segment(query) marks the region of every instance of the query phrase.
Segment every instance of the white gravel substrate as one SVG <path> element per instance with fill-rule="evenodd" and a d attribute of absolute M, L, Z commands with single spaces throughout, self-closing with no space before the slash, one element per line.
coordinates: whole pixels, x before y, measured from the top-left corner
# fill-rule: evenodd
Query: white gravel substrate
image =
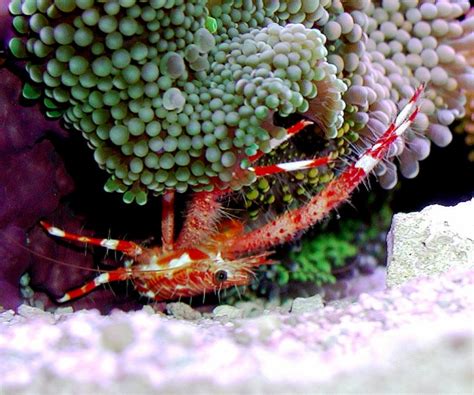
<path fill-rule="evenodd" d="M 439 278 L 419 279 L 398 288 L 372 294 L 362 294 L 355 303 L 330 306 L 304 314 L 270 313 L 254 318 L 228 318 L 220 312 L 217 317 L 186 321 L 155 313 L 149 306 L 140 311 L 127 313 L 117 311 L 108 316 L 102 316 L 96 311 L 46 313 L 23 305 L 17 314 L 9 310 L 0 314 L 0 394 L 39 394 L 210 393 L 381 393 L 472 393 L 474 389 L 473 354 L 474 328 L 474 270 L 461 272 L 452 272 Z"/>

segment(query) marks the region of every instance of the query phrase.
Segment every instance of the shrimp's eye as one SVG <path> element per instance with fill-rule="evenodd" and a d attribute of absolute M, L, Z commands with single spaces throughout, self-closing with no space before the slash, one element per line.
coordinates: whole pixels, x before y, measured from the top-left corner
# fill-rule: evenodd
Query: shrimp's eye
<path fill-rule="evenodd" d="M 219 283 L 223 282 L 228 279 L 228 275 L 227 271 L 223 270 L 219 270 L 214 273 L 215 280 Z"/>

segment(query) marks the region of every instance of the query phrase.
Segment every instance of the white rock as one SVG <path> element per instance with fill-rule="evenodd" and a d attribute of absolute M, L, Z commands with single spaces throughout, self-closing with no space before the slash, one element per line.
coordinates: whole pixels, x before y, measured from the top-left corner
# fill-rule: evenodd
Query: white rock
<path fill-rule="evenodd" d="M 0 325 L 3 324 L 7 324 L 12 321 L 12 320 L 15 316 L 15 312 L 12 310 L 5 310 L 7 311 L 2 311 L 0 314 Z"/>
<path fill-rule="evenodd" d="M 262 300 L 260 299 L 256 299 L 252 301 L 240 301 L 235 304 L 235 308 L 236 307 L 243 312 L 243 316 L 247 318 L 259 316 L 261 315 L 264 309 L 264 304 Z"/>
<path fill-rule="evenodd" d="M 419 212 L 405 214 L 401 213 L 394 216 L 391 229 L 387 237 L 388 253 L 387 286 L 398 286 L 413 278 L 420 276 L 428 276 L 437 275 L 454 268 L 462 268 L 466 269 L 474 267 L 474 199 L 451 207 L 445 207 L 437 205 L 429 206 Z"/>
<path fill-rule="evenodd" d="M 59 317 L 59 316 L 72 314 L 74 311 L 72 307 L 68 306 L 69 307 L 58 307 L 54 312 L 55 315 Z"/>
<path fill-rule="evenodd" d="M 213 311 L 213 312 L 214 317 L 218 317 L 237 318 L 242 318 L 244 315 L 244 311 L 236 307 L 228 305 L 221 305 L 216 307 Z"/>
<path fill-rule="evenodd" d="M 323 307 L 323 301 L 321 295 L 317 294 L 313 296 L 308 298 L 303 298 L 299 297 L 294 300 L 292 305 L 291 312 L 299 314 L 303 313 L 312 312 L 319 309 Z"/>
<path fill-rule="evenodd" d="M 54 321 L 54 317 L 51 313 L 47 312 L 40 308 L 31 306 L 24 304 L 23 304 L 19 306 L 17 310 L 18 314 L 26 318 L 33 318 L 46 320 L 52 322 Z"/>
<path fill-rule="evenodd" d="M 202 314 L 198 311 L 193 309 L 192 307 L 185 303 L 179 302 L 173 303 L 168 303 L 166 307 L 168 313 L 172 315 L 176 318 L 187 320 L 196 320 L 201 318 Z"/>

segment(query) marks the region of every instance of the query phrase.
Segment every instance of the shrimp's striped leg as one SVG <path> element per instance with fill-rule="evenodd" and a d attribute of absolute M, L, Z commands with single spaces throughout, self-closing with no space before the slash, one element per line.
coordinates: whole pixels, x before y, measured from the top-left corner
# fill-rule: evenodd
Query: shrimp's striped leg
<path fill-rule="evenodd" d="M 162 220 L 161 224 L 162 238 L 162 247 L 164 251 L 170 251 L 173 249 L 174 239 L 174 225 L 175 219 L 174 212 L 175 190 L 166 190 L 163 195 L 162 200 Z"/>
<path fill-rule="evenodd" d="M 328 164 L 332 160 L 329 156 L 320 158 L 284 163 L 262 166 L 249 167 L 247 170 L 255 173 L 256 177 L 261 177 L 279 173 L 310 169 L 316 167 Z M 270 140 L 270 148 L 273 150 L 294 136 L 306 127 L 313 124 L 313 122 L 308 120 L 301 120 L 286 130 L 288 131 L 285 136 L 281 138 L 274 138 Z M 258 151 L 257 153 L 249 158 L 250 163 L 253 163 L 265 155 L 262 151 Z"/>
<path fill-rule="evenodd" d="M 63 296 L 56 301 L 59 303 L 63 303 L 80 297 L 90 292 L 101 285 L 107 283 L 126 280 L 130 277 L 130 271 L 124 268 L 120 268 L 113 271 L 100 274 L 91 281 L 80 287 L 67 292 Z"/>
<path fill-rule="evenodd" d="M 394 127 L 399 127 L 410 115 L 415 109 L 415 108 L 420 97 L 423 92 L 426 85 L 425 83 L 421 83 L 417 88 L 415 91 L 414 95 L 412 97 L 406 105 L 400 112 L 396 118 L 394 123 Z"/>
<path fill-rule="evenodd" d="M 59 228 L 53 226 L 45 221 L 40 221 L 41 225 L 45 228 L 47 232 L 51 235 L 69 240 L 75 241 L 86 244 L 90 244 L 103 247 L 108 249 L 122 252 L 126 255 L 131 257 L 135 257 L 142 254 L 143 250 L 139 245 L 133 242 L 121 240 L 111 239 L 101 239 L 84 236 L 79 235 L 67 232 Z"/>
<path fill-rule="evenodd" d="M 392 143 L 408 129 L 418 114 L 417 100 L 423 89 L 423 85 L 415 94 L 415 100 L 411 100 L 402 110 L 400 114 L 406 114 L 402 121 L 399 115 L 372 147 L 368 148 L 355 163 L 349 165 L 339 177 L 328 183 L 324 189 L 303 206 L 294 210 L 288 211 L 262 227 L 244 234 L 231 245 L 228 252 L 243 256 L 265 250 L 282 243 L 290 241 L 296 234 L 309 228 L 325 217 L 331 210 L 346 201 L 352 192 L 370 173 L 377 164 L 381 161 L 388 151 Z"/>
<path fill-rule="evenodd" d="M 257 177 L 261 177 L 284 172 L 290 172 L 300 170 L 304 170 L 329 164 L 332 160 L 328 155 L 327 157 L 315 158 L 317 159 L 304 160 L 292 162 L 276 164 L 264 166 L 250 167 L 246 169 L 255 173 Z"/>
<path fill-rule="evenodd" d="M 248 170 L 254 172 L 259 177 L 284 172 L 288 172 L 308 169 L 329 164 L 332 160 L 329 156 L 319 158 L 264 166 L 254 167 L 249 167 Z M 425 85 L 421 84 L 415 91 L 413 96 L 407 104 L 400 112 L 393 123 L 390 126 L 386 133 L 392 128 L 397 129 L 400 136 L 404 131 L 401 126 L 416 108 L 416 104 L 420 96 L 424 89 Z M 287 135 L 281 139 L 273 139 L 270 141 L 270 145 L 273 149 L 289 139 L 300 131 L 305 127 L 314 123 L 306 120 L 302 120 L 287 130 Z M 257 154 L 249 158 L 251 163 L 259 159 L 264 155 L 260 150 Z M 392 140 L 396 139 L 397 135 L 395 135 Z"/>
<path fill-rule="evenodd" d="M 308 120 L 301 120 L 294 125 L 288 128 L 286 131 L 287 132 L 285 136 L 281 138 L 274 138 L 269 141 L 269 143 L 271 150 L 275 149 L 305 128 L 305 127 L 313 124 L 313 122 Z M 262 151 L 258 151 L 257 153 L 249 157 L 249 161 L 252 163 L 256 161 L 266 154 Z"/>

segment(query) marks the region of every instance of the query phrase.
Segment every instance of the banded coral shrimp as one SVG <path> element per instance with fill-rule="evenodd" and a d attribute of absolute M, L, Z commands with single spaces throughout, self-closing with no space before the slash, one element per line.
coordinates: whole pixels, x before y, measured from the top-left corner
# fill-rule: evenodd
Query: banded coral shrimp
<path fill-rule="evenodd" d="M 235 286 L 247 285 L 251 280 L 253 271 L 260 266 L 274 263 L 270 260 L 271 250 L 278 245 L 292 240 L 296 235 L 307 229 L 323 218 L 332 210 L 348 200 L 351 194 L 383 158 L 392 144 L 411 126 L 419 111 L 419 101 L 425 85 L 421 85 L 412 98 L 381 137 L 357 159 L 345 167 L 338 177 L 327 184 L 324 189 L 303 206 L 284 213 L 259 228 L 247 230 L 244 223 L 238 220 L 221 220 L 222 199 L 232 191 L 226 189 L 194 193 L 188 208 L 183 227 L 176 239 L 174 233 L 174 191 L 168 191 L 163 195 L 162 226 L 162 245 L 158 247 L 145 247 L 137 243 L 123 240 L 93 238 L 70 233 L 46 222 L 41 223 L 50 235 L 79 243 L 85 243 L 121 252 L 128 258 L 124 266 L 111 271 L 102 273 L 88 283 L 67 293 L 57 300 L 60 304 L 87 294 L 101 285 L 119 281 L 131 280 L 139 294 L 155 301 L 171 300 L 183 297 L 190 297 L 212 292 L 218 293 L 223 289 Z M 325 165 L 333 161 L 329 156 L 310 160 L 278 164 L 268 167 L 251 166 L 248 170 L 259 175 L 272 174 Z M 287 135 L 280 140 L 274 139 L 271 143 L 276 147 L 301 130 L 307 124 L 303 121 L 289 129 Z M 242 169 L 236 168 L 235 179 L 239 179 Z M 258 153 L 256 158 L 264 154 Z"/>

